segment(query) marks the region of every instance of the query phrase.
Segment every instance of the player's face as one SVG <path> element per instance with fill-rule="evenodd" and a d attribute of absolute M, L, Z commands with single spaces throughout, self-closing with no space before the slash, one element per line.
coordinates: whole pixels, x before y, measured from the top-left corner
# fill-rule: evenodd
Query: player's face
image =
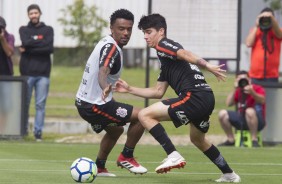
<path fill-rule="evenodd" d="M 28 12 L 28 16 L 32 24 L 38 24 L 40 19 L 41 14 L 38 9 L 32 9 Z"/>
<path fill-rule="evenodd" d="M 132 31 L 133 23 L 133 21 L 128 20 L 120 18 L 118 18 L 110 28 L 111 30 L 112 35 L 114 39 L 118 44 L 118 45 L 122 47 L 123 46 L 127 44 L 130 39 Z"/>
<path fill-rule="evenodd" d="M 146 40 L 147 44 L 149 47 L 154 48 L 158 45 L 158 43 L 164 36 L 164 29 L 161 28 L 158 32 L 156 29 L 152 28 L 147 28 L 149 29 L 143 30 L 144 34 L 144 39 Z"/>

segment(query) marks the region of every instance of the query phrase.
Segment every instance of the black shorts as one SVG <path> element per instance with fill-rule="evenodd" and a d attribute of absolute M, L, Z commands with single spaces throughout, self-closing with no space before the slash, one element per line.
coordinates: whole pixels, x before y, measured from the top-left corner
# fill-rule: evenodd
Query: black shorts
<path fill-rule="evenodd" d="M 162 103 L 166 105 L 170 105 L 169 110 L 168 108 L 168 113 L 174 124 L 176 128 L 182 125 L 186 125 L 191 122 L 192 123 L 202 132 L 205 133 L 208 131 L 210 123 L 209 120 L 211 114 L 214 108 L 215 102 L 213 92 L 203 91 L 199 92 L 188 92 L 179 96 L 178 98 L 174 98 L 166 100 L 163 100 Z"/>
<path fill-rule="evenodd" d="M 229 119 L 230 122 L 236 129 L 241 130 L 249 130 L 247 123 L 245 119 L 242 115 L 237 112 L 233 111 L 228 111 Z M 265 126 L 265 120 L 263 116 L 262 108 L 258 107 L 260 106 L 258 104 L 255 108 L 256 114 L 257 114 L 258 122 L 258 131 L 261 131 Z"/>
<path fill-rule="evenodd" d="M 100 133 L 105 127 L 112 126 L 123 126 L 127 123 L 128 123 L 131 116 L 133 110 L 133 106 L 126 104 L 120 103 L 113 100 L 110 101 L 105 104 L 101 105 L 97 105 L 88 103 L 77 99 L 75 103 L 76 106 L 81 117 L 89 123 L 90 123 L 92 128 L 96 133 Z"/>

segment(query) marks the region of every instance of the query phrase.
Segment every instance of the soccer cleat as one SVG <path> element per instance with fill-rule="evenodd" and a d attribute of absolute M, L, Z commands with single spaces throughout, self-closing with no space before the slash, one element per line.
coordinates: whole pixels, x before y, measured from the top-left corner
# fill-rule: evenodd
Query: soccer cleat
<path fill-rule="evenodd" d="M 119 167 L 128 169 L 129 171 L 135 174 L 143 174 L 147 173 L 147 169 L 140 165 L 134 158 L 135 157 L 129 158 L 127 158 L 122 155 L 122 153 L 121 153 L 118 158 L 117 161 L 117 166 Z"/>
<path fill-rule="evenodd" d="M 161 165 L 156 168 L 155 171 L 158 173 L 166 173 L 172 169 L 175 168 L 182 168 L 186 165 L 186 161 L 185 160 L 177 151 L 173 151 L 167 158 L 163 160 Z"/>
<path fill-rule="evenodd" d="M 219 179 L 215 180 L 217 182 L 224 182 L 235 183 L 239 183 L 241 180 L 239 176 L 240 175 L 237 175 L 234 171 L 231 173 L 226 173 L 222 175 Z"/>
<path fill-rule="evenodd" d="M 112 173 L 109 173 L 107 169 L 105 168 L 98 168 L 98 171 L 97 176 L 102 177 L 116 177 L 116 175 Z"/>

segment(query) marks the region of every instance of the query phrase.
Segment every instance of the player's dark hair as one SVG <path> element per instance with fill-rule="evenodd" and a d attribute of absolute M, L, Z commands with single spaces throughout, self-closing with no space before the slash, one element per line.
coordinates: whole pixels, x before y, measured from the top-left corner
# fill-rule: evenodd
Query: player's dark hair
<path fill-rule="evenodd" d="M 145 30 L 149 28 L 153 28 L 157 30 L 158 31 L 162 28 L 164 28 L 165 32 L 165 36 L 167 31 L 167 26 L 165 18 L 162 15 L 158 14 L 150 14 L 152 15 L 142 16 L 139 22 L 138 27 L 141 30 Z"/>
<path fill-rule="evenodd" d="M 249 75 L 247 71 L 243 70 L 242 70 L 237 73 L 237 77 L 239 75 L 247 75 L 249 78 Z"/>
<path fill-rule="evenodd" d="M 274 15 L 274 11 L 270 8 L 268 7 L 264 7 L 266 8 L 262 9 L 260 13 L 267 12 L 271 12 L 272 14 L 273 15 Z"/>
<path fill-rule="evenodd" d="M 129 10 L 123 9 L 119 9 L 115 11 L 115 13 L 114 11 L 110 17 L 110 25 L 113 25 L 115 23 L 116 19 L 120 18 L 132 21 L 133 23 L 134 21 L 134 16 Z"/>

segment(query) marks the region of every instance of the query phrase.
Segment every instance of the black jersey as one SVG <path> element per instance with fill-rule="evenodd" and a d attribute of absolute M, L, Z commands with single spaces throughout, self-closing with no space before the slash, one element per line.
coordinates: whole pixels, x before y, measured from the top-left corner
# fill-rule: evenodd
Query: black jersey
<path fill-rule="evenodd" d="M 157 55 L 159 59 L 161 65 L 160 69 L 161 71 L 159 76 L 158 81 L 167 81 L 172 88 L 175 92 L 175 93 L 179 95 L 188 91 L 212 91 L 210 87 L 206 82 L 203 74 L 198 67 L 198 66 L 187 62 L 187 61 L 177 59 L 177 54 L 176 54 L 179 49 L 183 49 L 183 47 L 178 43 L 166 38 L 163 38 L 156 47 Z"/>

